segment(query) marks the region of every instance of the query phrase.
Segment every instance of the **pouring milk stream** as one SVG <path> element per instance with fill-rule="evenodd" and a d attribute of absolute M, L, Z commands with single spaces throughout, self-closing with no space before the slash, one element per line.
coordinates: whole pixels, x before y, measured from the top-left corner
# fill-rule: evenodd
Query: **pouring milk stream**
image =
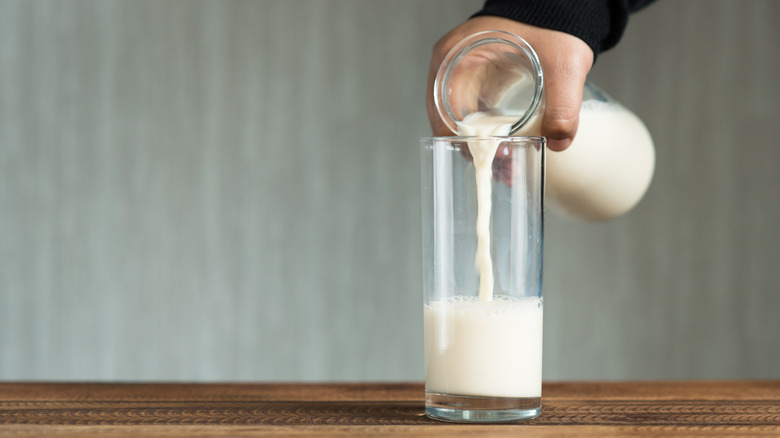
<path fill-rule="evenodd" d="M 542 68 L 537 56 L 531 47 L 518 36 L 503 31 L 488 31 L 471 35 L 455 46 L 445 58 L 436 77 L 434 100 L 442 120 L 458 135 L 472 137 L 468 143 L 475 167 L 478 198 L 477 236 L 478 246 L 475 263 L 480 275 L 479 301 L 491 301 L 493 287 L 493 276 L 490 252 L 491 166 L 496 150 L 489 147 L 491 143 L 480 141 L 478 137 L 501 136 L 539 136 L 544 105 Z M 649 133 L 639 118 L 591 84 L 585 83 L 578 133 L 567 151 L 547 153 L 546 187 L 548 200 L 553 209 L 569 217 L 589 221 L 607 220 L 623 214 L 639 202 L 650 184 L 655 162 L 653 143 Z"/>
<path fill-rule="evenodd" d="M 493 264 L 490 245 L 490 223 L 493 176 L 492 165 L 498 143 L 484 138 L 499 136 L 539 136 L 544 105 L 542 69 L 537 56 L 523 38 L 501 31 L 489 31 L 470 36 L 454 47 L 442 63 L 434 86 L 434 100 L 442 120 L 455 133 L 464 137 L 473 160 L 477 190 L 477 249 L 474 262 L 479 274 L 479 297 L 455 296 L 448 300 L 430 302 L 425 309 L 426 393 L 456 394 L 478 396 L 533 398 L 541 396 L 542 328 L 542 301 L 540 297 L 516 298 L 505 295 L 494 295 Z M 652 177 L 655 159 L 652 140 L 645 126 L 635 115 L 590 84 L 586 84 L 577 135 L 567 151 L 546 153 L 546 195 L 552 208 L 569 217 L 589 221 L 607 220 L 627 212 L 643 197 Z"/>

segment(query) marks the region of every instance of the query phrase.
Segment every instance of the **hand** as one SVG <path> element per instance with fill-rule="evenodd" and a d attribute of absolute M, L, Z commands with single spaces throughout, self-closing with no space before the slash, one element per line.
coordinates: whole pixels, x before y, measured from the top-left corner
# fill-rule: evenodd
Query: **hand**
<path fill-rule="evenodd" d="M 564 151 L 571 143 L 577 131 L 584 84 L 593 62 L 593 52 L 585 42 L 576 37 L 562 32 L 540 28 L 500 17 L 480 16 L 469 20 L 460 25 L 441 38 L 434 47 L 428 79 L 427 109 L 434 136 L 445 136 L 453 134 L 440 118 L 433 102 L 433 83 L 440 64 L 451 48 L 464 38 L 477 32 L 489 30 L 502 30 L 518 35 L 527 41 L 538 54 L 544 72 L 546 104 L 542 120 L 541 135 L 548 138 L 548 148 L 554 151 Z"/>

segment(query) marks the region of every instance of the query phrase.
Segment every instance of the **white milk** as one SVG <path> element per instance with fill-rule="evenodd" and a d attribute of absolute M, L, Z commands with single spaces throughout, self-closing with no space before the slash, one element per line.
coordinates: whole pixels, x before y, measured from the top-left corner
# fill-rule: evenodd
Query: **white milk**
<path fill-rule="evenodd" d="M 458 296 L 449 301 L 431 302 L 424 310 L 426 367 L 426 391 L 445 394 L 505 397 L 539 397 L 541 392 L 542 335 L 542 298 L 515 299 L 504 296 L 493 297 L 493 276 L 490 249 L 490 225 L 492 181 L 492 163 L 498 143 L 475 139 L 467 141 L 476 171 L 478 211 L 476 228 L 478 241 L 475 263 L 480 275 L 479 298 Z M 547 153 L 546 190 L 552 205 L 567 215 L 586 220 L 604 220 L 623 214 L 637 203 L 649 186 L 655 161 L 652 139 L 641 121 L 632 113 L 617 103 L 586 99 L 582 106 L 578 131 L 574 141 L 566 151 Z M 493 113 L 473 113 L 459 124 L 459 135 L 483 137 L 508 135 L 516 118 Z M 540 134 L 540 118 L 536 116 L 516 136 Z"/>
<path fill-rule="evenodd" d="M 425 306 L 424 319 L 426 378 L 426 391 L 441 394 L 499 397 L 541 397 L 543 308 L 541 298 L 515 298 L 499 295 L 491 302 L 479 302 L 476 298 L 458 297 L 446 302 L 438 301 Z"/>
<path fill-rule="evenodd" d="M 475 265 L 480 275 L 479 296 L 479 302 L 491 302 L 494 285 L 494 280 L 490 247 L 490 218 L 492 206 L 492 164 L 499 142 L 476 139 L 468 141 L 469 151 L 472 156 L 475 168 L 478 210 L 476 227 L 477 241 L 477 250 L 475 258 Z M 511 130 L 512 124 L 517 120 L 517 116 L 506 116 L 485 112 L 477 112 L 469 115 L 457 125 L 459 130 L 458 134 L 462 136 L 488 137 L 493 136 L 507 136 Z M 534 135 L 529 132 L 539 131 L 540 127 L 538 117 L 530 120 L 516 135 Z"/>
<path fill-rule="evenodd" d="M 440 394 L 528 398 L 541 396 L 542 336 L 542 298 L 513 298 L 502 295 L 493 297 L 494 282 L 490 249 L 490 228 L 492 177 L 492 165 L 498 142 L 475 139 L 468 141 L 476 172 L 478 211 L 476 229 L 478 241 L 475 263 L 480 275 L 479 298 L 457 296 L 448 301 L 432 302 L 424 308 L 426 376 L 426 391 Z M 482 113 L 469 115 L 460 125 L 459 134 L 479 137 L 507 136 L 516 117 L 505 117 Z M 532 120 L 524 131 L 539 129 L 537 120 Z"/>
<path fill-rule="evenodd" d="M 572 218 L 589 221 L 604 221 L 624 214 L 639 202 L 649 187 L 654 172 L 655 156 L 652 138 L 644 124 L 637 116 L 618 103 L 590 99 L 583 101 L 578 130 L 573 142 L 565 151 L 547 153 L 546 158 L 546 199 L 554 210 Z M 514 118 L 486 112 L 469 114 L 459 125 L 459 135 L 479 136 L 508 135 Z M 541 119 L 537 117 L 524 126 L 515 136 L 540 135 Z M 470 149 L 479 148 L 478 142 L 469 142 Z M 475 167 L 482 165 L 475 160 Z"/>
<path fill-rule="evenodd" d="M 551 152 L 546 155 L 547 165 L 546 194 L 550 204 L 553 208 L 567 216 L 582 220 L 599 221 L 610 219 L 625 213 L 637 204 L 648 188 L 652 178 L 655 161 L 655 155 L 652 138 L 642 121 L 634 114 L 618 103 L 595 100 L 585 100 L 582 105 L 578 131 L 570 147 L 561 152 Z"/>

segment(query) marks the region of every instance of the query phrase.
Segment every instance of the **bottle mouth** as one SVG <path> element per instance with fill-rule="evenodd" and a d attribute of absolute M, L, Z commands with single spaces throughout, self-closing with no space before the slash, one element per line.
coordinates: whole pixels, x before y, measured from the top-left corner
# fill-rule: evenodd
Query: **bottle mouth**
<path fill-rule="evenodd" d="M 517 117 L 511 128 L 510 135 L 514 135 L 534 116 L 541 104 L 543 97 L 543 74 L 541 64 L 535 51 L 524 39 L 511 33 L 502 31 L 484 31 L 468 36 L 453 47 L 445 57 L 437 73 L 434 83 L 434 103 L 441 118 L 447 127 L 455 134 L 459 134 L 459 124 L 470 114 L 477 112 L 489 112 L 497 115 Z"/>

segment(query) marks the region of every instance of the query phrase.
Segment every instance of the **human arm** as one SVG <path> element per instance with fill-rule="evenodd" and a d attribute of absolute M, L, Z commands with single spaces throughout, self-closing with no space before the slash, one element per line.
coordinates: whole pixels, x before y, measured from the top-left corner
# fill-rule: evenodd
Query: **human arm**
<path fill-rule="evenodd" d="M 427 108 L 434 135 L 452 135 L 449 130 L 440 119 L 433 102 L 433 83 L 440 64 L 451 48 L 464 38 L 474 33 L 486 30 L 503 30 L 523 37 L 537 52 L 545 74 L 546 105 L 542 121 L 541 134 L 548 138 L 548 148 L 557 151 L 567 149 L 577 130 L 583 87 L 589 71 L 598 53 L 615 45 L 622 34 L 629 13 L 647 4 L 648 0 L 633 1 L 581 0 L 574 1 L 560 0 L 527 0 L 523 1 L 499 0 L 488 0 L 483 10 L 442 37 L 434 47 L 428 79 Z"/>

